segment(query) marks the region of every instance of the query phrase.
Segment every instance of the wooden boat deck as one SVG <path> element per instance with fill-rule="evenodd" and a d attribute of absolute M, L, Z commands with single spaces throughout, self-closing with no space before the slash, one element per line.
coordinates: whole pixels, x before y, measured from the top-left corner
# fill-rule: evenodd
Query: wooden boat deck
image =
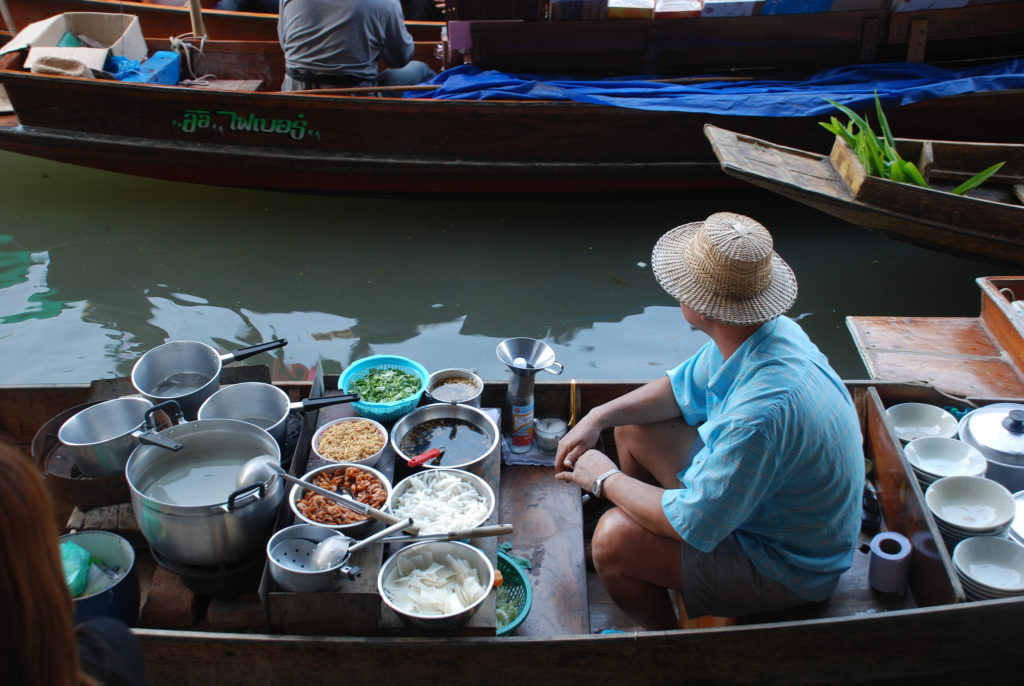
<path fill-rule="evenodd" d="M 1024 277 L 984 277 L 977 280 L 981 293 L 980 316 L 966 318 L 850 316 L 845 320 L 871 378 L 898 381 L 922 381 L 950 394 L 967 398 L 1024 398 L 1024 314 L 1013 308 L 1007 294 L 1014 299 L 1024 299 Z"/>

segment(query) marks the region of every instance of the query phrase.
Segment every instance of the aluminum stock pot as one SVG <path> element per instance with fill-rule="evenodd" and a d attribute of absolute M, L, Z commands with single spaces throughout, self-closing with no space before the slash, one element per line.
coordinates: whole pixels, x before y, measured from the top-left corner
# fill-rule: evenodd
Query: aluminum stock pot
<path fill-rule="evenodd" d="M 231 562 L 263 546 L 269 537 L 285 490 L 281 478 L 242 489 L 235 488 L 235 478 L 242 465 L 255 456 L 266 454 L 280 460 L 280 448 L 272 436 L 254 424 L 232 419 L 211 419 L 181 423 L 161 431 L 159 435 L 183 445 L 181 449 L 173 452 L 159 446 L 141 445 L 132 452 L 125 469 L 133 509 L 141 532 L 155 552 L 171 561 L 200 566 Z"/>
<path fill-rule="evenodd" d="M 227 354 L 222 355 L 209 345 L 196 341 L 174 341 L 157 347 L 147 352 L 135 363 L 131 375 L 131 383 L 144 397 L 155 403 L 171 400 L 176 401 L 187 419 L 195 419 L 201 404 L 219 388 L 219 378 L 223 363 L 242 360 L 260 353 L 287 345 L 287 340 L 280 339 L 253 346 L 237 349 Z"/>
<path fill-rule="evenodd" d="M 973 410 L 961 418 L 958 429 L 959 439 L 980 450 L 988 464 L 985 476 L 1003 485 L 1013 493 L 1024 489 L 1024 405 L 1013 403 L 994 403 Z"/>

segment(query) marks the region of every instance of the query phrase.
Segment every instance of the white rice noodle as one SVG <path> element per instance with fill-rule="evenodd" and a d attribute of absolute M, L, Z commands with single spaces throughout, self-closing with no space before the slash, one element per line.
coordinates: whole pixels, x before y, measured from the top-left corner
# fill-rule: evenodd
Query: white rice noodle
<path fill-rule="evenodd" d="M 429 551 L 400 557 L 397 561 L 396 568 L 384 583 L 384 589 L 390 601 L 397 607 L 410 614 L 425 616 L 447 615 L 461 611 L 475 603 L 486 591 L 481 584 L 476 571 L 467 561 L 446 554 L 443 561 L 437 561 Z"/>
<path fill-rule="evenodd" d="M 488 514 L 488 502 L 470 482 L 450 472 L 432 470 L 409 477 L 408 483 L 397 497 L 393 497 L 392 506 L 393 512 L 400 517 L 411 517 L 422 534 L 441 533 L 481 525 Z"/>

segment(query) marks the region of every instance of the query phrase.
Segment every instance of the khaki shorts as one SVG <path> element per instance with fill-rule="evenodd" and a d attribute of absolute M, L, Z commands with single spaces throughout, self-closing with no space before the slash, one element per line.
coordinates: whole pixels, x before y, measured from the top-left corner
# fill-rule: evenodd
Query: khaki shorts
<path fill-rule="evenodd" d="M 705 615 L 732 617 L 751 614 L 765 611 L 786 609 L 810 603 L 784 585 L 762 575 L 754 566 L 740 545 L 735 532 L 721 542 L 709 553 L 704 553 L 694 548 L 684 541 L 681 545 L 682 577 L 682 595 L 687 615 L 690 619 Z"/>

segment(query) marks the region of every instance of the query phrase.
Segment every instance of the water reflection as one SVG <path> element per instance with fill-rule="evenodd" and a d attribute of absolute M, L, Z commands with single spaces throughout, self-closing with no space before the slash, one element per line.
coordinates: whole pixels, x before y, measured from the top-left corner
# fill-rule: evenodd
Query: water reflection
<path fill-rule="evenodd" d="M 8 383 L 70 382 L 128 374 L 138 355 L 168 340 L 196 339 L 226 351 L 275 338 L 288 338 L 288 347 L 250 360 L 271 366 L 276 378 L 303 378 L 321 358 L 327 372 L 337 372 L 352 359 L 379 352 L 406 354 L 433 368 L 467 365 L 489 380 L 506 376 L 493 351 L 502 339 L 518 335 L 543 339 L 554 347 L 570 378 L 648 379 L 695 350 L 706 339 L 686 326 L 675 303 L 657 286 L 648 265 L 652 244 L 668 228 L 725 209 L 748 213 L 764 222 L 775 234 L 777 247 L 799 276 L 801 293 L 793 311 L 845 377 L 864 374 L 842 319 L 848 314 L 977 315 L 975 277 L 1006 271 L 897 243 L 761 192 L 693 193 L 650 198 L 454 200 L 339 198 L 213 188 L 136 179 L 0 153 L 0 211 L 3 217 L 0 244 L 0 381 Z"/>

